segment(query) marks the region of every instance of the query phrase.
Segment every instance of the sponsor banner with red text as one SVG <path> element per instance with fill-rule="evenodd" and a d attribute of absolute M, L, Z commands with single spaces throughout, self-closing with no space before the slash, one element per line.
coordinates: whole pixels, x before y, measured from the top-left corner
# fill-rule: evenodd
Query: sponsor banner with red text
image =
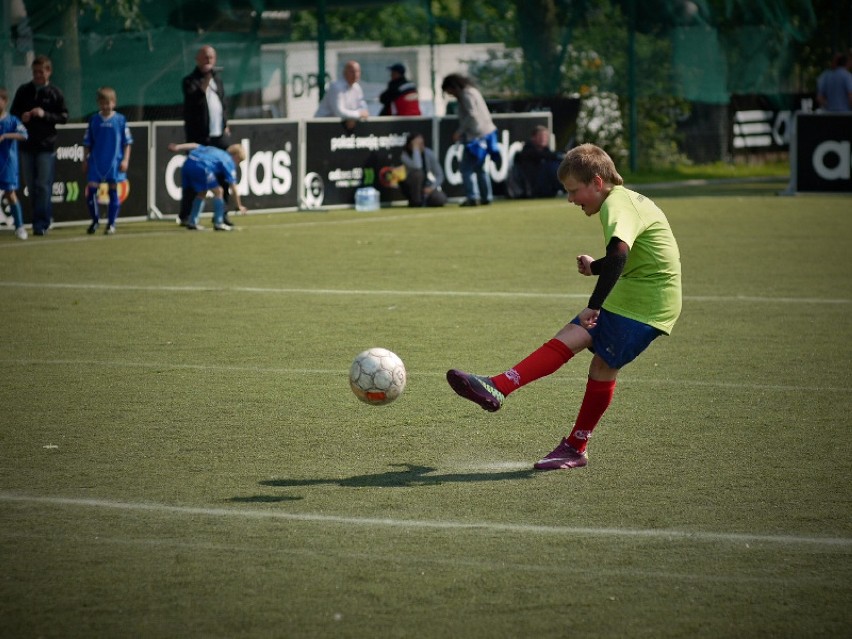
<path fill-rule="evenodd" d="M 378 189 L 383 202 L 405 199 L 398 186 L 393 169 L 401 164 L 401 153 L 408 135 L 414 133 L 422 133 L 427 147 L 433 148 L 433 119 L 418 117 L 372 119 L 355 123 L 351 131 L 338 119 L 323 119 L 307 121 L 305 127 L 306 147 L 304 173 L 304 203 L 309 209 L 327 205 L 345 205 L 354 203 L 355 191 L 362 186 L 372 186 Z"/>
<path fill-rule="evenodd" d="M 420 133 L 441 161 L 446 177 L 443 188 L 450 197 L 464 197 L 464 190 L 459 169 L 462 147 L 451 140 L 457 125 L 457 118 L 395 117 L 375 118 L 357 123 L 351 131 L 340 120 L 328 118 L 304 121 L 273 119 L 231 121 L 231 142 L 243 144 L 247 157 L 238 168 L 240 199 L 250 211 L 290 210 L 353 205 L 355 191 L 362 186 L 373 186 L 379 190 L 384 203 L 405 201 L 397 182 L 399 175 L 394 169 L 401 164 L 401 153 L 409 133 Z M 187 154 L 170 152 L 167 145 L 185 141 L 182 121 L 129 123 L 134 139 L 127 182 L 120 189 L 122 202 L 121 218 L 176 216 L 180 211 L 181 189 L 180 169 Z M 83 222 L 89 219 L 85 198 L 86 181 L 82 166 L 84 151 L 82 143 L 86 124 L 75 124 L 58 127 L 56 174 L 53 186 L 54 219 L 58 222 Z M 522 147 L 536 125 L 551 126 L 551 114 L 546 111 L 526 114 L 494 114 L 502 158 L 499 163 L 487 160 L 496 196 L 504 195 L 506 179 L 514 156 Z M 26 187 L 22 184 L 26 221 L 31 221 Z"/>

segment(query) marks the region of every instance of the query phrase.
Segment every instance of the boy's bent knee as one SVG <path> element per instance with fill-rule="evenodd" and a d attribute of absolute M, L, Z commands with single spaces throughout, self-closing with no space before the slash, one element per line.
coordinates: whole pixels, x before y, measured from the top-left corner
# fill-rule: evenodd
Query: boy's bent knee
<path fill-rule="evenodd" d="M 596 381 L 611 381 L 616 379 L 619 369 L 611 367 L 603 358 L 596 354 L 591 361 L 589 369 L 589 377 Z"/>
<path fill-rule="evenodd" d="M 591 347 L 593 342 L 592 337 L 587 330 L 573 323 L 569 323 L 557 332 L 555 338 L 562 342 L 575 354 Z"/>

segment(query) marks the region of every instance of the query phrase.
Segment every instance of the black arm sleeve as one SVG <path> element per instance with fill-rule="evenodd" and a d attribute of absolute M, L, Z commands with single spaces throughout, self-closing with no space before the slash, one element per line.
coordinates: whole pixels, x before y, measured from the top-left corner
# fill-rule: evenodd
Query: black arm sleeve
<path fill-rule="evenodd" d="M 595 309 L 600 309 L 604 301 L 615 285 L 622 273 L 629 253 L 629 248 L 626 243 L 614 236 L 607 247 L 606 256 L 591 263 L 590 268 L 593 274 L 598 276 L 598 281 L 588 303 L 588 308 Z"/>

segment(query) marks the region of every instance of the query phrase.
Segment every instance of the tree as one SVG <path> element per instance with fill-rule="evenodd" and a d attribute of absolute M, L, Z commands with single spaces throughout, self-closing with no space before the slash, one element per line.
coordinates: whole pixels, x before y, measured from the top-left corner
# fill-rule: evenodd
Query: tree
<path fill-rule="evenodd" d="M 566 13 L 559 11 L 554 0 L 515 0 L 518 40 L 524 52 L 524 85 L 527 92 L 535 96 L 553 95 L 558 93 L 561 87 L 560 77 L 553 71 L 560 68 L 564 59 L 570 31 L 566 24 Z"/>
<path fill-rule="evenodd" d="M 37 54 L 46 54 L 51 57 L 57 76 L 63 78 L 62 87 L 71 114 L 84 112 L 81 84 L 82 73 L 80 51 L 81 24 L 111 20 L 110 28 L 118 30 L 141 30 L 148 24 L 141 12 L 139 0 L 24 0 L 30 27 L 39 36 L 36 40 Z"/>

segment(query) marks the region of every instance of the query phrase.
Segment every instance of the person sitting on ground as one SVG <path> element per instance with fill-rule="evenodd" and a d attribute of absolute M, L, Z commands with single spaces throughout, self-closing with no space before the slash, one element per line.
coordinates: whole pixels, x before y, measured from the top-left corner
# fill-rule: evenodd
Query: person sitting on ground
<path fill-rule="evenodd" d="M 400 183 L 400 187 L 408 200 L 410 208 L 423 206 L 438 207 L 445 205 L 447 199 L 446 194 L 440 189 L 445 177 L 439 161 L 432 149 L 426 147 L 423 135 L 419 133 L 412 133 L 408 137 L 401 156 L 402 163 L 405 169 L 405 177 Z"/>
<path fill-rule="evenodd" d="M 513 186 L 510 196 L 516 198 L 541 198 L 552 197 L 564 191 L 557 177 L 557 170 L 564 155 L 553 151 L 550 147 L 550 130 L 546 126 L 538 125 L 534 129 L 529 139 L 515 156 L 512 173 L 510 180 Z"/>

